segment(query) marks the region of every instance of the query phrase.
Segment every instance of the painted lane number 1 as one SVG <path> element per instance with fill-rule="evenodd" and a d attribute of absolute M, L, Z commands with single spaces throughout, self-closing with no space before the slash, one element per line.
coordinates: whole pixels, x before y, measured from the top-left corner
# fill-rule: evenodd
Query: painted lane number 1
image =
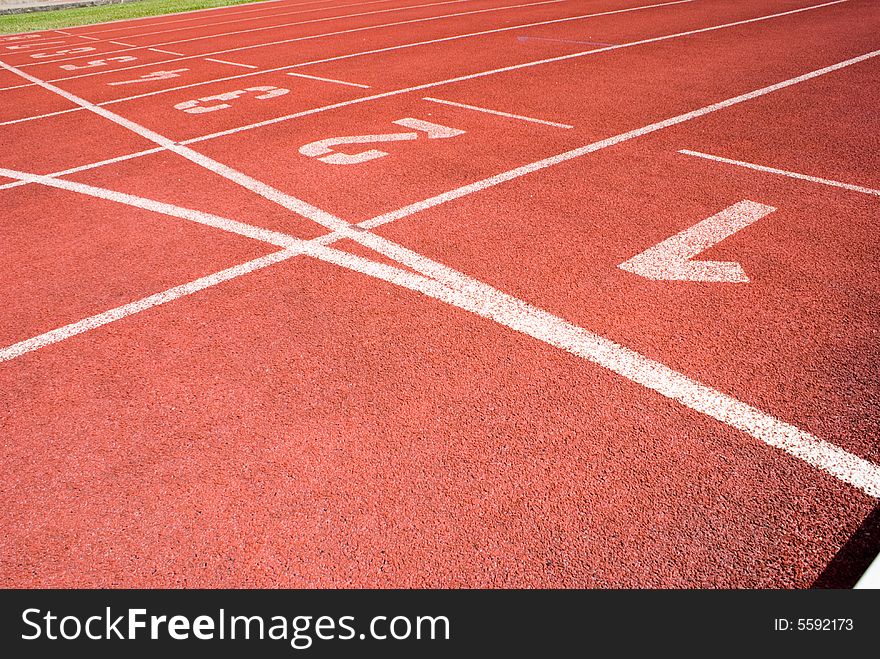
<path fill-rule="evenodd" d="M 389 155 L 387 152 L 376 149 L 368 149 L 352 154 L 334 152 L 334 147 L 341 145 L 358 144 L 368 144 L 385 142 L 417 140 L 420 135 L 416 132 L 399 132 L 395 133 L 338 137 L 324 139 L 312 142 L 301 147 L 298 151 L 303 155 L 314 157 L 323 163 L 338 165 L 350 165 L 362 163 Z M 428 139 L 442 139 L 454 137 L 465 133 L 465 131 L 444 126 L 413 118 L 405 118 L 391 122 L 416 131 L 424 132 Z"/>

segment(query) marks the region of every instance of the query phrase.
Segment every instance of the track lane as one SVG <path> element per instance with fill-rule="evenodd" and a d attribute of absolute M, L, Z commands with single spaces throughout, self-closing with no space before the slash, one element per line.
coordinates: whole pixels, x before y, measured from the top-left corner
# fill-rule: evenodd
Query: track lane
<path fill-rule="evenodd" d="M 876 299 L 873 218 L 877 203 L 874 197 L 690 158 L 677 153 L 681 145 L 724 134 L 726 111 L 602 152 L 462 200 L 401 219 L 378 233 L 612 338 L 638 350 L 866 458 L 879 462 L 876 421 L 868 412 L 877 403 L 875 353 L 872 344 Z M 649 281 L 618 269 L 621 262 L 744 198 L 777 208 L 769 216 L 701 255 L 701 259 L 741 262 L 752 281 L 747 285 Z M 830 109 L 818 79 L 781 92 L 774 104 L 800 108 L 806 119 L 815 107 L 819 118 Z M 744 125 L 765 126 L 760 106 L 750 114 L 746 103 L 736 111 Z M 871 64 L 863 63 L 849 73 L 853 89 L 853 77 L 870 78 Z M 821 157 L 822 130 L 810 132 Z M 846 126 L 847 104 L 833 106 Z"/>
<path fill-rule="evenodd" d="M 16 474 L 14 505 L 3 510 L 16 563 L 4 563 L 3 581 L 35 585 L 534 586 L 807 586 L 872 506 L 872 501 L 782 455 L 754 443 L 569 356 L 435 302 L 314 262 L 299 260 L 170 307 L 78 339 L 74 352 L 56 345 L 3 371 L 13 393 L 12 435 L 31 441 L 9 447 L 9 464 L 29 463 Z M 72 357 L 82 365 L 77 383 L 46 374 L 68 371 Z M 39 523 L 25 523 L 34 507 L 44 511 Z M 150 358 L 126 348 L 138 345 Z M 61 405 L 66 414 L 45 414 Z"/>
<path fill-rule="evenodd" d="M 31 188 L 2 190 L 4 248 L 2 254 L 3 277 L 0 292 L 5 301 L 0 328 L 0 343 L 5 346 L 116 306 L 123 302 L 220 269 L 223 265 L 232 264 L 262 255 L 272 249 L 260 243 L 226 235 L 179 220 L 172 220 L 154 213 L 127 208 L 123 214 L 113 202 L 83 198 L 77 193 Z"/>
<path fill-rule="evenodd" d="M 179 506 L 171 505 L 173 512 L 169 515 L 163 513 L 157 508 L 149 508 L 147 527 L 140 526 L 138 521 L 133 522 L 148 537 L 153 537 L 153 542 L 149 545 L 153 551 L 151 558 L 144 560 L 139 557 L 128 556 L 128 562 L 120 561 L 104 552 L 105 561 L 99 565 L 109 566 L 108 577 L 116 583 L 125 583 L 133 572 L 146 579 L 155 579 L 155 584 L 165 584 L 186 582 L 192 583 L 191 579 L 198 578 L 198 583 L 214 584 L 219 583 L 233 584 L 240 583 L 243 577 L 241 571 L 227 568 L 230 556 L 236 562 L 251 566 L 266 567 L 265 579 L 278 579 L 280 574 L 286 574 L 294 584 L 322 583 L 320 569 L 315 567 L 324 565 L 323 561 L 336 562 L 339 567 L 335 572 L 327 568 L 323 574 L 336 573 L 343 582 L 352 583 L 401 583 L 434 584 L 463 583 L 467 578 L 469 584 L 502 584 L 513 583 L 577 585 L 590 584 L 611 584 L 644 583 L 645 578 L 651 583 L 672 585 L 685 584 L 747 584 L 770 585 L 786 584 L 791 585 L 807 585 L 816 573 L 817 565 L 821 566 L 836 549 L 841 542 L 864 515 L 864 506 L 861 499 L 854 501 L 848 494 L 835 490 L 819 496 L 821 501 L 817 503 L 814 499 L 817 490 L 823 490 L 827 484 L 825 476 L 820 476 L 816 486 L 816 472 L 807 470 L 811 474 L 809 478 L 800 476 L 798 470 L 789 471 L 790 458 L 773 453 L 772 464 L 766 462 L 766 448 L 749 444 L 747 449 L 741 448 L 743 438 L 736 433 L 731 433 L 729 439 L 726 430 L 711 447 L 718 450 L 712 455 L 719 456 L 736 455 L 737 460 L 743 456 L 742 450 L 750 451 L 746 459 L 747 481 L 754 475 L 754 487 L 746 486 L 743 491 L 737 490 L 735 494 L 728 494 L 725 484 L 720 486 L 712 476 L 708 481 L 702 473 L 697 476 L 697 492 L 702 492 L 703 485 L 708 499 L 712 500 L 717 493 L 721 492 L 725 503 L 721 510 L 711 502 L 707 502 L 684 484 L 693 481 L 693 472 L 690 481 L 683 478 L 684 469 L 669 468 L 668 461 L 680 459 L 682 444 L 682 437 L 690 438 L 697 434 L 701 443 L 708 437 L 716 438 L 717 425 L 699 417 L 692 423 L 685 423 L 681 426 L 671 425 L 669 433 L 670 441 L 665 447 L 670 455 L 675 454 L 676 458 L 661 458 L 657 471 L 640 472 L 631 480 L 626 480 L 630 473 L 624 468 L 625 477 L 620 475 L 621 464 L 612 461 L 610 468 L 616 475 L 612 480 L 617 485 L 634 482 L 640 485 L 647 479 L 652 485 L 637 490 L 641 496 L 623 503 L 620 508 L 610 507 L 601 508 L 600 518 L 613 520 L 614 525 L 606 535 L 596 528 L 595 520 L 587 515 L 588 522 L 586 526 L 598 539 L 598 545 L 580 541 L 578 534 L 583 531 L 584 525 L 565 525 L 560 529 L 558 522 L 548 526 L 539 520 L 551 518 L 556 519 L 555 515 L 562 512 L 565 519 L 575 518 L 585 520 L 584 512 L 577 502 L 606 500 L 609 495 L 619 500 L 619 491 L 613 488 L 600 491 L 598 496 L 589 495 L 584 499 L 584 491 L 580 490 L 570 496 L 563 495 L 561 499 L 548 495 L 548 487 L 553 495 L 559 494 L 555 480 L 560 474 L 555 469 L 552 476 L 546 472 L 547 482 L 529 490 L 529 493 L 546 495 L 542 500 L 548 502 L 546 506 L 540 509 L 540 516 L 536 513 L 532 514 L 534 506 L 525 505 L 526 521 L 512 533 L 508 534 L 500 529 L 501 520 L 509 519 L 511 514 L 515 516 L 522 516 L 521 508 L 516 506 L 503 508 L 498 515 L 483 512 L 477 525 L 465 524 L 460 534 L 458 528 L 446 529 L 443 538 L 449 541 L 442 546 L 449 548 L 438 560 L 430 564 L 432 572 L 420 572 L 420 565 L 424 566 L 427 547 L 436 541 L 437 535 L 431 533 L 436 526 L 427 526 L 418 520 L 417 513 L 419 509 L 416 502 L 404 497 L 403 502 L 395 509 L 397 513 L 391 530 L 392 538 L 407 549 L 397 552 L 391 562 L 385 556 L 384 563 L 380 562 L 381 551 L 386 547 L 381 544 L 388 534 L 388 528 L 383 528 L 383 536 L 373 533 L 370 521 L 382 519 L 387 510 L 388 505 L 393 505 L 394 501 L 401 502 L 400 493 L 411 491 L 405 489 L 410 483 L 419 482 L 422 464 L 413 470 L 408 470 L 398 459 L 387 463 L 387 470 L 376 476 L 376 470 L 368 468 L 362 471 L 355 468 L 355 486 L 333 499 L 329 510 L 344 511 L 344 521 L 331 532 L 322 534 L 319 529 L 315 534 L 308 531 L 297 537 L 297 547 L 303 554 L 313 559 L 308 566 L 292 571 L 289 566 L 294 558 L 289 552 L 283 556 L 279 553 L 277 536 L 281 535 L 289 539 L 291 528 L 326 529 L 326 525 L 320 526 L 320 521 L 326 521 L 327 517 L 311 517 L 307 510 L 304 514 L 300 509 L 290 506 L 285 508 L 299 524 L 294 525 L 288 521 L 275 523 L 257 515 L 257 523 L 253 525 L 237 526 L 235 521 L 242 510 L 234 505 L 223 508 L 215 506 L 210 513 L 210 519 L 217 524 L 227 524 L 223 528 L 233 527 L 251 543 L 246 547 L 239 545 L 241 552 L 233 549 L 224 556 L 212 556 L 210 560 L 210 568 L 202 572 L 200 577 L 194 577 L 198 572 L 196 565 L 198 560 L 204 560 L 199 550 L 209 547 L 209 536 L 206 530 L 210 525 L 202 527 L 198 519 L 192 516 L 192 512 L 187 504 L 193 500 L 188 498 L 186 493 L 195 490 L 208 497 L 216 496 L 218 487 L 209 487 L 197 476 L 192 480 L 185 481 L 191 487 L 182 494 L 180 490 L 173 491 L 183 503 Z M 57 552 L 53 555 L 58 558 L 61 569 L 40 576 L 41 582 L 59 584 L 70 583 L 72 579 L 101 580 L 100 572 L 93 568 L 82 564 L 73 552 L 59 551 L 57 547 L 49 547 L 49 552 Z M 627 544 L 619 541 L 627 532 L 631 532 L 633 526 L 644 531 L 651 529 L 660 534 L 682 539 L 677 547 L 655 547 L 650 540 L 642 536 L 638 536 L 637 543 L 655 550 L 646 563 L 644 554 L 638 551 L 633 552 Z M 583 422 L 577 428 L 575 432 L 597 441 L 606 433 L 623 427 L 629 437 L 640 437 L 638 428 L 633 426 L 633 419 L 628 417 L 621 421 L 609 414 L 610 421 L 607 426 L 601 424 L 597 427 L 589 422 Z M 484 526 L 487 519 L 497 521 L 497 525 L 491 525 L 492 531 L 487 535 L 479 536 L 482 546 L 490 549 L 491 561 L 485 561 L 470 552 L 459 552 L 456 548 L 460 546 L 460 539 L 468 536 L 464 534 L 480 525 Z M 89 517 L 92 513 L 99 517 L 102 512 L 106 514 L 106 508 L 100 494 L 95 495 L 104 487 L 99 474 L 97 478 L 89 470 L 85 470 L 84 474 L 91 496 L 86 500 L 80 499 L 82 504 L 79 510 L 83 517 Z M 17 536 L 15 540 L 25 553 L 35 545 L 28 544 L 33 541 L 39 547 L 42 538 L 59 533 L 68 535 L 74 545 L 80 550 L 85 549 L 75 531 L 81 523 L 73 519 L 69 529 L 46 528 L 30 535 Z M 225 492 L 243 494 L 248 490 L 242 488 L 242 484 L 249 482 L 246 477 L 239 478 L 225 456 L 209 465 L 218 467 L 198 473 L 220 473 L 223 484 L 220 489 Z M 313 275 L 323 282 L 337 278 L 345 280 L 341 287 L 347 294 L 351 294 L 352 305 L 357 304 L 359 307 L 367 296 L 360 292 L 358 283 L 349 275 L 342 277 L 331 275 L 320 278 L 320 274 L 326 266 L 319 266 Z M 174 481 L 182 473 L 192 473 L 192 470 L 182 471 L 181 465 L 193 466 L 192 460 L 183 452 L 177 456 L 167 471 L 160 470 L 156 472 L 158 480 L 151 483 Z M 705 538 L 711 538 L 720 542 L 720 548 L 714 548 L 702 555 L 703 565 L 682 567 L 681 560 L 682 552 L 690 551 L 694 552 L 705 551 Z M 115 540 L 121 540 L 124 546 L 130 546 L 131 537 L 112 531 L 108 525 L 104 525 L 97 535 L 101 540 L 91 548 L 106 547 Z M 378 477 L 380 482 L 388 484 L 387 490 L 389 494 L 387 501 L 378 501 L 374 509 L 372 499 L 367 499 L 370 503 L 365 514 L 362 502 L 364 494 L 373 491 Z M 459 486 L 458 491 L 474 492 L 473 468 L 464 468 L 461 473 L 454 473 L 453 486 Z M 207 436 L 199 433 L 198 428 L 210 427 L 210 423 L 193 419 L 196 435 L 187 434 L 188 430 L 181 435 L 174 437 L 181 439 L 184 447 L 193 447 L 193 436 L 204 440 Z M 712 457 L 701 459 L 702 452 L 693 453 L 689 448 L 685 451 L 688 457 L 696 456 L 696 463 L 713 465 L 718 472 L 724 472 L 724 467 L 730 466 L 731 462 L 724 458 L 713 463 Z M 659 491 L 661 500 L 657 507 L 652 503 L 644 514 L 632 512 L 636 501 L 642 502 L 641 497 L 649 497 Z M 349 438 L 354 437 L 360 438 L 357 433 L 364 427 L 374 428 L 368 423 L 355 428 L 346 428 L 337 447 L 345 446 L 348 451 L 351 445 Z M 748 510 L 745 520 L 738 520 L 740 526 L 725 517 L 727 502 L 731 501 L 731 496 L 736 502 L 733 507 L 739 516 L 742 510 Z M 740 562 L 734 572 L 725 574 L 723 567 L 733 551 L 745 553 L 749 557 L 743 561 L 741 556 L 736 557 Z M 451 367 L 444 365 L 443 376 L 436 386 L 429 389 L 433 392 L 438 388 L 443 392 L 450 378 L 454 382 L 459 379 L 447 374 L 459 366 L 453 363 Z M 350 519 L 367 520 L 363 525 L 358 526 L 353 541 L 339 533 L 343 526 L 351 527 L 349 523 Z M 511 483 L 522 483 L 524 477 L 528 477 L 533 473 L 516 463 L 511 470 Z M 515 557 L 512 563 L 492 552 L 491 548 L 515 545 Z M 555 427 L 554 422 L 541 422 L 546 418 L 544 408 L 540 406 L 536 414 L 538 432 L 548 431 Z M 622 564 L 630 567 L 631 571 L 624 570 L 625 576 L 618 572 L 609 576 L 612 562 L 607 557 L 613 555 L 615 562 L 621 555 L 625 557 Z M 469 509 L 469 503 L 460 504 L 458 500 L 452 501 L 444 500 L 440 502 L 442 511 L 447 511 L 451 506 L 457 514 Z M 478 422 L 472 421 L 470 426 L 463 421 L 460 431 L 452 436 L 470 439 L 473 435 L 474 427 L 483 428 Z M 378 437 L 385 437 L 386 441 L 378 446 L 390 447 L 393 436 L 395 448 L 400 435 L 399 428 L 385 430 L 385 435 L 374 433 Z M 635 405 L 641 410 L 640 396 L 622 392 L 620 399 L 623 403 L 619 407 Z M 180 550 L 182 538 L 194 535 L 198 538 L 196 551 Z M 805 538 L 800 536 L 800 529 L 804 526 L 813 526 L 816 530 L 816 536 L 807 538 L 806 546 L 799 543 Z M 324 339 L 327 343 L 322 343 L 322 347 L 326 345 L 326 354 L 333 355 L 339 347 L 339 340 Z M 275 405 L 269 407 L 275 410 L 287 410 L 286 405 L 280 405 L 277 398 L 269 396 L 257 396 L 262 402 L 275 401 Z M 637 452 L 635 464 L 654 464 L 649 461 L 657 458 L 652 454 L 649 458 L 645 452 Z M 652 412 L 646 418 L 658 425 L 671 416 L 662 412 L 656 415 Z M 145 437 L 151 434 L 150 428 L 156 427 L 151 419 L 145 420 L 141 418 L 134 422 L 146 428 Z M 338 420 L 331 412 L 329 416 L 323 416 L 317 426 L 327 427 Z M 275 478 L 275 473 L 270 463 L 269 470 L 274 476 L 260 483 L 260 488 L 265 487 L 272 490 L 272 484 L 278 482 Z M 153 557 L 168 555 L 169 551 L 177 551 L 180 558 L 167 561 L 155 561 Z M 382 315 L 387 313 L 386 303 L 389 297 L 378 296 L 377 308 Z M 694 512 L 693 508 L 684 508 L 680 501 L 683 498 L 689 501 L 699 500 L 698 511 Z M 346 329 L 340 333 L 350 336 L 351 327 L 360 327 L 356 320 L 341 323 Z M 156 529 L 161 527 L 175 529 L 170 533 L 166 533 L 161 536 L 150 535 L 150 528 Z M 431 311 L 427 320 L 432 323 L 433 329 L 438 318 L 446 318 L 442 312 Z M 412 434 L 405 437 L 422 440 L 424 436 L 421 425 L 417 425 Z M 809 496 L 788 490 L 793 482 L 804 485 L 803 492 L 809 492 Z M 464 372 L 473 372 L 481 367 L 491 369 L 478 360 L 476 367 L 466 362 Z M 349 361 L 337 360 L 333 363 L 359 364 L 357 355 L 350 357 L 350 352 L 344 352 Z M 496 346 L 505 341 L 493 335 L 486 338 L 486 345 Z M 604 382 L 598 382 L 599 388 L 602 392 L 612 391 L 616 394 L 620 389 L 613 385 L 603 386 Z M 438 473 L 448 474 L 450 464 L 448 460 L 439 462 Z M 160 408 L 156 423 L 161 427 L 168 422 L 168 418 Z M 549 537 L 550 541 L 522 542 L 521 537 Z M 772 533 L 765 533 L 767 526 L 772 526 L 780 532 L 783 538 L 782 542 Z M 364 324 L 375 323 L 375 316 L 367 314 L 359 316 Z M 259 353 L 251 346 L 243 351 L 245 360 Z M 234 437 L 237 427 L 234 422 L 228 423 L 223 427 L 230 430 L 228 437 Z M 462 410 L 452 405 L 447 405 L 451 410 L 450 417 L 462 416 Z M 398 383 L 402 379 L 400 373 L 389 373 L 389 382 Z M 376 401 L 374 396 L 359 407 L 355 405 L 353 409 L 371 410 L 369 401 Z M 377 444 L 372 444 L 365 448 L 364 455 L 376 454 Z M 60 353 L 41 353 L 38 360 L 50 360 Z M 667 491 L 668 487 L 679 494 L 684 493 L 684 497 L 673 497 L 671 503 Z M 465 463 L 468 467 L 482 463 L 479 452 L 475 459 Z M 564 472 L 574 476 L 583 474 L 576 466 Z M 378 565 L 387 566 L 393 566 L 377 572 L 370 572 L 370 567 Z M 102 371 L 94 382 L 107 382 L 107 373 Z M 314 490 L 297 490 L 308 498 L 314 498 Z M 321 471 L 319 480 L 323 481 L 325 476 L 333 476 L 336 471 Z M 479 493 L 482 497 L 474 496 L 473 501 L 485 500 L 486 490 L 480 488 Z M 359 335 L 361 342 L 373 345 L 362 330 Z M 408 418 L 399 408 L 391 407 L 396 413 L 396 418 Z M 88 407 L 89 403 L 73 396 L 77 401 L 74 406 Z M 175 325 L 174 332 L 178 332 L 179 337 L 180 319 L 172 321 L 169 314 L 168 319 Z M 136 471 L 122 467 L 123 471 L 132 475 L 132 480 L 137 481 Z M 218 324 L 209 320 L 205 326 L 211 327 L 213 337 Z M 274 281 L 275 271 L 266 271 L 266 281 Z M 118 486 L 116 491 L 130 498 L 130 491 Z M 230 326 L 236 329 L 229 334 L 236 336 L 239 330 L 239 325 L 237 320 Z M 699 520 L 695 531 L 690 521 L 692 513 Z M 652 570 L 649 577 L 637 570 L 644 570 L 647 563 Z M 369 385 L 373 382 L 367 378 L 365 390 L 371 392 L 377 390 Z M 304 391 L 302 401 L 313 401 L 313 396 Z M 127 519 L 132 508 L 128 508 L 117 520 Z M 400 346 L 411 345 L 405 338 L 394 342 Z M 196 344 L 207 354 L 211 354 L 207 344 Z M 438 354 L 448 354 L 450 349 L 442 346 L 438 348 Z M 591 563 L 573 556 L 587 556 L 596 559 Z M 333 303 L 338 301 L 338 294 L 331 285 Z M 28 504 L 38 505 L 42 503 L 35 497 L 28 500 Z M 345 473 L 350 476 L 353 470 L 350 464 L 346 462 Z M 529 451 L 525 460 L 531 460 L 530 464 L 534 464 L 533 451 Z M 534 352 L 529 352 L 528 356 L 524 355 L 519 360 L 534 359 Z M 487 362 L 493 365 L 497 363 L 497 356 L 493 354 Z M 818 515 L 822 522 L 819 528 L 811 515 Z M 299 431 L 299 437 L 304 435 L 303 426 L 297 426 L 293 432 Z M 442 436 L 434 435 L 438 444 L 444 439 L 448 439 L 448 435 Z M 591 404 L 583 407 L 592 410 L 596 409 L 594 401 L 587 401 Z M 418 328 L 420 332 L 412 332 L 412 338 L 425 332 L 424 328 Z M 780 484 L 778 490 L 772 485 L 764 491 L 768 482 Z M 735 460 L 734 472 L 738 474 L 743 474 Z M 604 482 L 608 472 L 603 472 L 597 482 Z M 436 484 L 432 482 L 426 491 L 436 491 Z M 81 339 L 87 342 L 97 339 L 94 335 Z M 396 364 L 396 348 L 389 359 Z M 407 519 L 407 524 L 399 525 L 395 522 L 399 519 Z M 258 330 L 251 325 L 248 329 L 251 336 Z M 464 332 L 470 339 L 478 330 Z M 66 567 L 71 567 L 77 573 L 72 575 L 66 571 Z M 193 358 L 187 365 L 193 366 L 200 360 Z M 219 388 L 217 393 L 224 402 L 229 402 L 229 398 L 223 398 Z M 467 577 L 456 576 L 457 567 L 463 568 L 459 571 Z M 112 442 L 112 428 L 105 435 Z M 495 491 L 505 494 L 511 490 L 503 488 Z M 401 294 L 398 289 L 390 289 L 402 297 L 409 294 Z M 141 322 L 141 317 L 126 322 L 137 323 Z M 324 300 L 319 300 L 316 295 L 316 304 L 324 305 Z M 453 341 L 451 345 L 462 346 L 461 341 Z M 461 399 L 470 401 L 474 398 L 463 395 Z M 154 571 L 152 576 L 148 576 L 147 571 L 150 567 Z M 230 306 L 225 306 L 228 315 L 232 315 Z M 259 307 L 247 306 L 248 310 L 252 312 Z M 635 577 L 635 582 L 626 582 L 628 577 Z M 401 314 L 394 313 L 395 320 L 400 320 Z M 495 455 L 491 446 L 488 450 L 488 455 Z M 669 481 L 664 481 L 662 474 L 668 474 Z M 514 390 L 521 390 L 524 385 L 520 383 Z M 555 407 L 554 401 L 549 401 L 551 410 Z M 760 492 L 758 498 L 754 496 L 753 490 Z M 363 574 L 374 575 L 372 581 Z M 754 472 L 750 470 L 755 464 L 759 465 Z M 287 333 L 281 333 L 273 336 L 284 337 Z M 517 433 L 522 429 L 512 424 Z M 192 379 L 194 374 L 190 373 L 184 376 Z M 558 379 L 554 377 L 549 380 L 555 384 Z M 239 398 L 234 396 L 234 400 L 245 400 L 243 396 Z M 314 465 L 310 462 L 307 468 L 314 469 Z M 137 372 L 139 362 L 135 362 L 134 367 Z M 169 309 L 158 312 L 170 314 Z M 452 519 L 451 514 L 448 518 L 441 515 L 441 519 Z M 322 337 L 334 336 L 325 332 Z M 380 355 L 379 362 L 384 364 L 384 359 Z M 169 497 L 166 501 L 173 502 L 175 498 Z M 175 356 L 180 355 L 178 351 L 172 350 Z M 542 392 L 549 387 L 538 387 Z M 676 414 L 681 414 L 680 408 L 676 408 Z M 454 564 L 454 568 L 448 567 L 450 561 Z M 266 391 L 257 384 L 256 389 Z M 20 511 L 13 511 L 12 515 L 18 515 Z M 285 349 L 295 344 L 285 344 Z M 688 463 L 687 467 L 692 470 L 693 465 Z M 171 399 L 175 398 L 175 393 L 171 392 Z M 703 522 L 708 518 L 712 518 L 711 522 Z M 685 534 L 686 529 L 690 531 L 691 535 Z M 18 566 L 25 570 L 29 566 Z M 757 503 L 753 503 L 756 498 L 761 500 Z M 289 320 L 291 316 L 285 316 L 285 320 Z M 284 361 L 285 365 L 289 365 L 290 361 Z M 321 556 L 331 556 L 326 560 Z M 453 316 L 460 312 L 452 311 Z M 321 469 L 325 468 L 327 464 L 322 464 Z M 569 422 L 564 421 L 566 429 Z M 261 325 L 260 332 L 266 327 Z M 571 568 L 573 559 L 576 564 Z M 161 337 L 157 342 L 161 346 Z M 527 409 L 526 403 L 521 409 Z M 116 344 L 117 351 L 121 344 Z M 782 511 L 777 515 L 777 508 Z M 304 352 L 310 348 L 303 347 Z M 667 523 L 670 517 L 674 520 Z M 98 581 L 87 581 L 94 584 Z M 211 292 L 219 295 L 219 291 Z M 187 304 L 195 302 L 187 300 Z M 89 347 L 87 352 L 95 348 Z M 55 466 L 49 468 L 50 473 Z M 418 297 L 419 302 L 425 301 Z M 168 393 L 168 387 L 163 390 Z M 222 489 L 228 484 L 228 489 Z M 596 564 L 602 567 L 596 569 Z M 416 400 L 422 399 L 417 395 Z M 59 519 L 64 517 L 62 512 Z M 143 481 L 137 483 L 142 486 Z M 272 430 L 265 431 L 271 434 Z M 529 500 L 534 501 L 534 496 Z M 422 418 L 416 415 L 416 419 Z M 69 479 L 64 483 L 70 483 Z M 593 382 L 591 377 L 588 381 Z"/>

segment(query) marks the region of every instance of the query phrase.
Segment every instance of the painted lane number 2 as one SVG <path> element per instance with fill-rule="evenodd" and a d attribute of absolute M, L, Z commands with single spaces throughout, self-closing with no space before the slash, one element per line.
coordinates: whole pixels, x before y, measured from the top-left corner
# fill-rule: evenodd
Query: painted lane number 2
<path fill-rule="evenodd" d="M 419 138 L 419 132 L 399 132 L 395 133 L 338 137 L 324 139 L 312 142 L 301 147 L 298 151 L 303 155 L 313 157 L 324 163 L 338 165 L 350 165 L 362 163 L 389 155 L 388 152 L 376 149 L 367 149 L 351 154 L 334 151 L 334 147 L 341 145 L 360 144 L 368 144 L 386 142 L 415 140 Z M 454 137 L 465 133 L 465 131 L 444 126 L 413 118 L 405 118 L 391 122 L 397 125 L 427 134 L 427 139 L 442 139 Z"/>
<path fill-rule="evenodd" d="M 234 100 L 248 93 L 259 93 L 255 98 L 265 100 L 281 96 L 290 93 L 288 89 L 271 86 L 256 86 L 241 90 L 237 90 L 187 101 L 176 104 L 174 108 L 190 114 L 201 114 L 229 108 L 231 104 L 224 102 Z M 221 102 L 211 105 L 203 105 L 215 101 Z"/>

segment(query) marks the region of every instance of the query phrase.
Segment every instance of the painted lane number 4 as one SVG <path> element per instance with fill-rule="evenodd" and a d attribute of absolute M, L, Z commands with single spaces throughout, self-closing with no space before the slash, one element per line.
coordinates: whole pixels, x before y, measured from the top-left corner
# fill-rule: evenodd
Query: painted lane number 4
<path fill-rule="evenodd" d="M 234 100 L 248 93 L 259 93 L 255 98 L 262 100 L 270 99 L 287 94 L 290 90 L 271 86 L 256 86 L 241 90 L 237 90 L 182 102 L 174 105 L 174 108 L 190 114 L 201 114 L 221 110 L 232 106 L 224 101 Z M 202 105 L 213 101 L 222 101 L 212 105 Z"/>
<path fill-rule="evenodd" d="M 369 144 L 383 142 L 416 140 L 420 135 L 416 132 L 399 132 L 395 133 L 327 138 L 309 143 L 301 147 L 298 151 L 303 155 L 314 157 L 323 163 L 338 165 L 350 165 L 362 163 L 389 155 L 387 152 L 376 149 L 368 149 L 352 154 L 334 152 L 334 147 L 339 145 L 360 144 Z M 391 122 L 397 125 L 426 133 L 428 139 L 442 139 L 454 137 L 465 133 L 465 131 L 431 123 L 426 121 L 410 118 L 405 118 Z"/>
<path fill-rule="evenodd" d="M 79 47 L 68 49 L 64 49 L 53 52 L 47 52 L 29 55 L 32 58 L 37 59 L 41 59 L 71 55 L 75 55 L 95 51 L 96 47 L 87 46 L 83 47 Z"/>
<path fill-rule="evenodd" d="M 146 74 L 135 79 L 106 83 L 110 86 L 114 86 L 134 84 L 169 79 L 177 77 L 180 77 L 180 74 L 190 70 L 187 68 L 182 68 L 182 69 L 163 71 L 157 71 Z"/>

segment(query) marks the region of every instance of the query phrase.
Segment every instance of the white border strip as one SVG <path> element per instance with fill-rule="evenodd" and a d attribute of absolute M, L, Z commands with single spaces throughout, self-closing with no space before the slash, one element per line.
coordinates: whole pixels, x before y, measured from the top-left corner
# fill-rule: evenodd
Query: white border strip
<path fill-rule="evenodd" d="M 571 129 L 575 126 L 559 123 L 534 118 L 471 105 L 430 97 L 424 97 L 423 100 L 445 105 L 473 110 L 479 112 L 540 124 L 565 129 Z"/>
<path fill-rule="evenodd" d="M 336 79 L 316 76 L 293 72 L 288 72 L 286 75 L 319 81 L 367 89 L 370 89 L 369 85 L 344 81 Z"/>
<path fill-rule="evenodd" d="M 839 188 L 875 196 L 880 196 L 880 190 L 860 186 L 829 179 L 822 178 L 774 168 L 731 159 L 690 150 L 682 149 L 678 153 L 732 165 L 767 173 L 777 174 L 791 178 Z"/>
<path fill-rule="evenodd" d="M 855 585 L 853 589 L 865 589 L 880 590 L 880 555 L 878 555 Z"/>
<path fill-rule="evenodd" d="M 217 59 L 209 58 L 205 58 L 206 61 L 240 67 L 252 69 L 258 69 L 259 67 L 252 65 L 240 63 Z"/>

